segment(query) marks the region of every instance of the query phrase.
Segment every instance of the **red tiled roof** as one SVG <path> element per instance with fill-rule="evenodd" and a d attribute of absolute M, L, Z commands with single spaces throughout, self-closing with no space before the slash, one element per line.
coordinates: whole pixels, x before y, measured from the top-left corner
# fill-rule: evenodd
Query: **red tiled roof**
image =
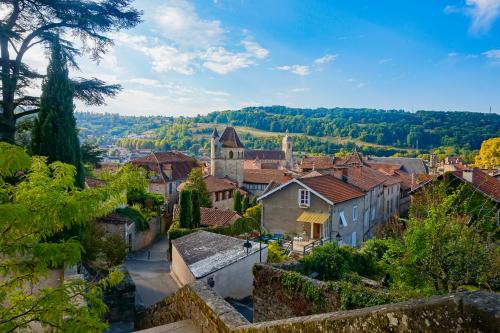
<path fill-rule="evenodd" d="M 223 147 L 234 148 L 244 148 L 244 146 L 240 140 L 238 136 L 234 127 L 229 126 L 225 128 L 225 129 L 219 140 Z"/>
<path fill-rule="evenodd" d="M 228 190 L 233 190 L 237 188 L 237 186 L 236 182 L 231 180 L 227 178 L 222 178 L 224 179 L 217 178 L 211 175 L 209 175 L 204 177 L 204 181 L 207 187 L 208 192 L 212 193 L 213 192 L 223 191 Z"/>
<path fill-rule="evenodd" d="M 330 169 L 334 167 L 334 157 L 326 156 L 305 156 L 299 164 L 301 169 L 304 170 L 317 170 Z"/>
<path fill-rule="evenodd" d="M 216 226 L 223 227 L 232 225 L 235 221 L 241 217 L 240 215 L 233 211 L 227 210 L 223 210 L 214 208 L 210 208 L 200 207 L 200 211 L 201 215 L 200 220 L 200 224 L 203 226 Z M 177 204 L 174 209 L 174 218 L 177 219 L 179 213 Z"/>
<path fill-rule="evenodd" d="M 278 183 L 282 184 L 288 181 L 292 178 L 287 172 L 283 170 L 271 169 L 244 169 L 244 183 L 263 184 L 268 184 L 272 181 L 278 182 Z"/>
<path fill-rule="evenodd" d="M 357 189 L 353 186 L 349 184 L 345 183 L 330 175 L 320 176 L 307 178 L 303 178 L 299 179 L 299 181 L 320 194 L 335 204 L 364 196 L 364 193 Z"/>
<path fill-rule="evenodd" d="M 497 178 L 491 176 L 477 168 L 470 170 L 461 170 L 452 172 L 453 175 L 465 181 L 470 184 L 479 191 L 486 195 L 492 199 L 496 202 L 500 202 L 500 180 L 496 179 Z M 465 172 L 472 172 L 472 182 L 467 181 L 468 176 L 464 177 Z"/>
<path fill-rule="evenodd" d="M 153 171 L 159 176 L 161 181 L 172 181 L 186 178 L 193 168 L 198 167 L 198 163 L 195 159 L 180 152 L 173 151 L 169 152 L 155 152 L 147 156 L 135 159 L 131 161 L 134 165 L 142 167 L 149 171 Z M 171 170 L 171 176 L 168 176 L 169 170 Z"/>

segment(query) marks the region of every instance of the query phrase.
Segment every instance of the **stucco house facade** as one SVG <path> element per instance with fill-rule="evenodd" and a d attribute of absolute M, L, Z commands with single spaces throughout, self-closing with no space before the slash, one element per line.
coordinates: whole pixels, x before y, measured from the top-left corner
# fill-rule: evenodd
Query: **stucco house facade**
<path fill-rule="evenodd" d="M 314 240 L 321 239 L 328 241 L 335 239 L 338 233 L 341 238 L 340 242 L 353 246 L 359 246 L 363 240 L 364 229 L 362 214 L 364 210 L 365 194 L 357 188 L 338 179 L 331 175 L 324 175 L 312 177 L 294 179 L 267 192 L 258 198 L 262 206 L 261 223 L 264 229 L 274 234 L 287 234 L 302 237 L 306 240 Z"/>

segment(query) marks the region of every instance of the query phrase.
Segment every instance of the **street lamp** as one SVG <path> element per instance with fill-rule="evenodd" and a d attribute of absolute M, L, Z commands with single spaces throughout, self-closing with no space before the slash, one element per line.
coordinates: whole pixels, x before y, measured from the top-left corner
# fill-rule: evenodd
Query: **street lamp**
<path fill-rule="evenodd" d="M 247 233 L 247 238 L 245 243 L 243 245 L 244 249 L 245 247 L 247 251 L 247 255 L 249 254 L 249 250 L 252 246 L 251 241 L 250 243 L 248 235 Z"/>

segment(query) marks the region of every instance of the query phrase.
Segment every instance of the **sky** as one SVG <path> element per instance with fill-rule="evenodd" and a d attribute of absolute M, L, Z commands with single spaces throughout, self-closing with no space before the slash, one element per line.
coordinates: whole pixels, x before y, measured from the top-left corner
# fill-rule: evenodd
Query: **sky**
<path fill-rule="evenodd" d="M 134 4 L 144 12 L 143 23 L 132 29 L 111 34 L 116 43 L 97 66 L 85 57 L 81 59 L 81 76 L 94 76 L 123 86 L 123 91 L 105 106 L 91 108 L 78 104 L 78 111 L 109 112 L 125 115 L 147 115 L 190 116 L 220 110 L 262 105 L 285 105 L 295 107 L 359 107 L 414 110 L 457 110 L 488 112 L 491 105 L 493 112 L 500 113 L 500 0 L 333 0 L 329 1 L 299 0 L 136 0 Z M 41 66 L 44 60 L 34 51 L 29 60 Z"/>

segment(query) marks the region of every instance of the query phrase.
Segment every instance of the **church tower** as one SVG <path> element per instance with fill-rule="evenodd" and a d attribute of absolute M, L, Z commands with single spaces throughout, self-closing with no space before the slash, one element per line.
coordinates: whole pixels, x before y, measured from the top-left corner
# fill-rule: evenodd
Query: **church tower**
<path fill-rule="evenodd" d="M 286 166 L 286 168 L 291 169 L 292 169 L 294 165 L 293 156 L 293 140 L 291 136 L 289 136 L 289 134 L 288 129 L 282 141 L 282 150 L 285 154 Z"/>
<path fill-rule="evenodd" d="M 244 155 L 245 149 L 236 132 L 234 127 L 227 126 L 220 138 L 216 129 L 214 129 L 211 139 L 211 175 L 220 178 L 228 177 L 238 182 L 238 186 L 242 186 L 243 184 Z"/>

